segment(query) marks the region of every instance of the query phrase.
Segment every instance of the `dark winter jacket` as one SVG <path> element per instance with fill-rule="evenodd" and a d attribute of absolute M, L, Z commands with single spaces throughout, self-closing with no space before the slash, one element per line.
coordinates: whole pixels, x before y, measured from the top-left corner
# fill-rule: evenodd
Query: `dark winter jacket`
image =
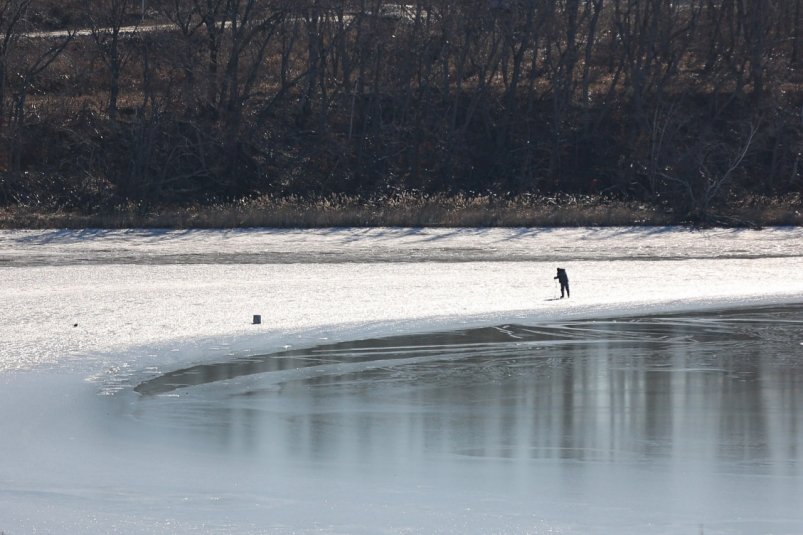
<path fill-rule="evenodd" d="M 565 269 L 561 268 L 557 268 L 557 276 L 553 279 L 557 279 L 561 282 L 560 283 L 565 285 L 568 284 L 568 277 L 566 272 Z"/>

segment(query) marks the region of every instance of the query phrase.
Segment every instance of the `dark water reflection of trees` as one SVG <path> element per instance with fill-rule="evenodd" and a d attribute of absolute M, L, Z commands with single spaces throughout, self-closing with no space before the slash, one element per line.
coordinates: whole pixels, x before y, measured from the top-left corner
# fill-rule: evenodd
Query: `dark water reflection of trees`
<path fill-rule="evenodd" d="M 328 345 L 194 367 L 159 376 L 136 387 L 146 403 L 163 400 L 160 410 L 227 447 L 294 458 L 368 463 L 381 456 L 384 463 L 442 456 L 531 462 L 550 459 L 605 462 L 682 462 L 685 466 L 720 465 L 730 472 L 746 471 L 782 475 L 800 474 L 803 438 L 803 306 L 690 315 L 601 321 L 580 321 L 537 326 L 507 326 L 449 333 L 404 336 Z M 183 391 L 190 396 L 165 397 Z"/>

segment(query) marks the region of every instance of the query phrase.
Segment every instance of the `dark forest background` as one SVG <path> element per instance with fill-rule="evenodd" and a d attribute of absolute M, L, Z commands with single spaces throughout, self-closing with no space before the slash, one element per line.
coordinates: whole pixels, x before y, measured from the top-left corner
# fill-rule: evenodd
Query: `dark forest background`
<path fill-rule="evenodd" d="M 364 199 L 403 194 L 453 196 L 596 196 L 648 203 L 691 219 L 703 219 L 712 209 L 748 198 L 800 198 L 803 143 L 802 0 L 421 0 L 398 4 L 383 0 L 0 0 L 0 205 L 92 213 L 120 206 L 163 207 L 235 202 L 258 197 L 316 199 L 340 195 Z"/>

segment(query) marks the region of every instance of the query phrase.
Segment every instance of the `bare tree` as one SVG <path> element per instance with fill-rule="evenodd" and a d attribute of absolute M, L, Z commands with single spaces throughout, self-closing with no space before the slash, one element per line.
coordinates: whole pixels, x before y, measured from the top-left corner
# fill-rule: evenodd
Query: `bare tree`
<path fill-rule="evenodd" d="M 126 65 L 131 56 L 131 48 L 124 46 L 123 40 L 137 33 L 138 18 L 131 19 L 132 10 L 138 6 L 137 0 L 99 0 L 87 3 L 87 11 L 88 19 L 91 25 L 91 35 L 101 58 L 108 72 L 109 94 L 107 109 L 108 116 L 113 120 L 117 118 L 121 81 Z"/>
<path fill-rule="evenodd" d="M 6 95 L 8 83 L 9 61 L 21 36 L 24 19 L 30 6 L 31 0 L 0 0 L 0 128 L 6 123 Z"/>
<path fill-rule="evenodd" d="M 27 99 L 35 81 L 62 53 L 74 37 L 74 32 L 67 32 L 65 36 L 52 38 L 44 41 L 27 39 L 28 28 L 26 18 L 30 5 L 30 0 L 3 0 L 0 4 L 0 68 L 0 130 L 6 142 L 6 169 L 15 173 L 20 171 L 20 157 L 21 133 L 25 124 Z"/>
<path fill-rule="evenodd" d="M 679 187 L 685 198 L 689 215 L 703 222 L 709 218 L 713 202 L 722 196 L 735 180 L 737 173 L 743 165 L 745 158 L 753 145 L 757 131 L 757 126 L 750 122 L 746 127 L 747 132 L 738 146 L 716 139 L 711 135 L 685 148 L 676 165 L 663 166 L 657 173 L 663 178 Z"/>
<path fill-rule="evenodd" d="M 200 30 L 204 24 L 194 0 L 171 0 L 164 3 L 162 7 L 162 12 L 166 18 L 172 22 L 176 27 L 180 36 L 181 48 L 179 52 L 169 55 L 169 58 L 177 61 L 182 89 L 182 104 L 186 111 L 194 108 L 196 77 L 196 68 L 195 59 L 198 54 L 199 42 L 203 39 L 199 36 Z"/>

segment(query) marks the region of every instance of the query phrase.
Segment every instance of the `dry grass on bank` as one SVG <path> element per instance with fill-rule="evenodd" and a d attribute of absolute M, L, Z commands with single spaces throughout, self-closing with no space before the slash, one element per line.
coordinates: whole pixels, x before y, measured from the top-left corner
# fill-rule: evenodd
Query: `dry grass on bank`
<path fill-rule="evenodd" d="M 0 209 L 0 228 L 241 228 L 255 227 L 290 228 L 363 227 L 559 227 L 594 226 L 656 226 L 676 224 L 700 224 L 688 221 L 662 208 L 643 203 L 620 201 L 597 197 L 546 197 L 524 196 L 508 199 L 491 196 L 434 196 L 410 194 L 402 194 L 381 198 L 364 199 L 346 196 L 336 196 L 312 200 L 293 197 L 283 198 L 262 197 L 232 203 L 148 210 L 132 205 L 101 213 L 87 214 L 59 211 L 48 212 L 22 207 Z M 740 227 L 756 227 L 782 225 L 803 225 L 803 213 L 799 199 L 754 201 L 729 208 L 726 213 L 712 215 L 705 224 Z"/>

